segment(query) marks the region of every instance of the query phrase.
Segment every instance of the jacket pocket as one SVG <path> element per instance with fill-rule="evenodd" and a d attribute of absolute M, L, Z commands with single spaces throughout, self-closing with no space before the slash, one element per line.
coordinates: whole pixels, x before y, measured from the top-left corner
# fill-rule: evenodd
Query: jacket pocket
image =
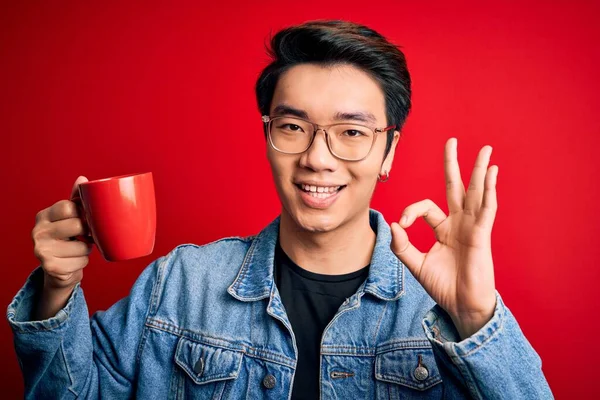
<path fill-rule="evenodd" d="M 243 358 L 243 352 L 198 342 L 182 337 L 178 343 L 175 355 L 175 363 L 187 376 L 180 374 L 180 380 L 177 386 L 178 398 L 199 398 L 220 399 L 225 397 L 227 390 L 227 384 L 239 377 Z"/>
<path fill-rule="evenodd" d="M 396 348 L 377 354 L 375 360 L 375 375 L 378 399 L 414 398 L 442 398 L 442 385 L 439 385 L 442 381 L 435 359 L 432 348 L 426 343 L 413 342 L 410 347 Z"/>

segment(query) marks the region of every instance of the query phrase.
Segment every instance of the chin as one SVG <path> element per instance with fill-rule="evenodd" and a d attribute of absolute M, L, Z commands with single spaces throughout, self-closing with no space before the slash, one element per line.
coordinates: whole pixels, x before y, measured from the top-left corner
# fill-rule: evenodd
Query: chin
<path fill-rule="evenodd" d="M 317 233 L 324 233 L 333 231 L 341 225 L 343 218 L 332 210 L 317 210 L 304 207 L 302 205 L 293 207 L 292 206 L 293 212 L 288 212 L 291 218 L 296 224 L 298 229 L 306 232 Z"/>
<path fill-rule="evenodd" d="M 299 227 L 303 230 L 308 232 L 315 233 L 324 233 L 332 231 L 336 229 L 340 225 L 328 218 L 300 218 L 298 222 Z"/>
<path fill-rule="evenodd" d="M 352 219 L 353 211 L 348 201 L 349 192 L 344 193 L 335 203 L 326 208 L 313 208 L 304 203 L 299 197 L 295 186 L 289 191 L 283 190 L 282 185 L 278 189 L 282 203 L 282 213 L 287 214 L 288 221 L 295 225 L 295 229 L 300 232 L 321 233 L 331 232 L 336 230 Z"/>

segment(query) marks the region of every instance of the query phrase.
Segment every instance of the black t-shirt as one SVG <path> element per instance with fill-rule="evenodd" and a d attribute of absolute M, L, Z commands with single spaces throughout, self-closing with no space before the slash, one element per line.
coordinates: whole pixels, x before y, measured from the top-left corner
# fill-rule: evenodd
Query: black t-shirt
<path fill-rule="evenodd" d="M 338 275 L 326 275 L 309 272 L 296 265 L 285 253 L 277 242 L 275 254 L 275 281 L 295 336 L 298 353 L 297 368 L 295 374 L 292 395 L 292 400 L 313 400 L 319 398 L 320 348 L 322 333 L 341 305 L 348 297 L 352 296 L 367 277 L 369 270 L 369 265 L 357 271 L 348 274 Z"/>

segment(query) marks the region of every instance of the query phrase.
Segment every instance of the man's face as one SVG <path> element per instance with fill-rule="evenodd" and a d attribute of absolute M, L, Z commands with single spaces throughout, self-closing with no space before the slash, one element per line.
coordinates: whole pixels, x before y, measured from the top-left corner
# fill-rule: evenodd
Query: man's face
<path fill-rule="evenodd" d="M 282 213 L 287 213 L 300 229 L 312 232 L 328 232 L 363 216 L 367 212 L 376 183 L 378 174 L 385 170 L 389 173 L 398 137 L 396 133 L 391 151 L 382 166 L 388 133 L 378 133 L 374 146 L 369 155 L 361 161 L 344 161 L 333 156 L 329 151 L 323 131 L 319 130 L 310 148 L 302 154 L 284 154 L 274 150 L 267 142 L 267 156 L 270 163 L 276 187 L 283 206 Z M 307 119 L 321 126 L 342 122 L 358 123 L 373 128 L 386 128 L 385 101 L 383 92 L 375 80 L 361 70 L 348 65 L 338 65 L 331 67 L 303 64 L 291 68 L 281 76 L 275 89 L 270 111 L 272 117 L 281 115 L 298 116 L 279 112 L 283 107 L 303 113 Z M 356 119 L 347 119 L 350 114 L 372 115 L 374 122 L 366 122 Z M 317 186 L 317 196 L 307 193 L 306 186 Z M 335 117 L 345 113 L 345 120 Z M 334 187 L 342 188 L 334 191 Z"/>

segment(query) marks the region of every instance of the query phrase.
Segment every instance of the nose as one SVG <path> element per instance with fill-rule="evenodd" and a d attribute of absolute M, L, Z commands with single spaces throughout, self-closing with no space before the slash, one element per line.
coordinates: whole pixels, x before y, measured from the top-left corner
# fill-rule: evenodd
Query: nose
<path fill-rule="evenodd" d="M 333 171 L 337 169 L 338 165 L 338 161 L 330 152 L 327 142 L 327 134 L 325 130 L 321 129 L 317 129 L 314 139 L 310 146 L 302 155 L 300 159 L 300 166 L 311 169 L 314 171 L 328 170 Z M 322 131 L 322 135 L 318 133 Z"/>

